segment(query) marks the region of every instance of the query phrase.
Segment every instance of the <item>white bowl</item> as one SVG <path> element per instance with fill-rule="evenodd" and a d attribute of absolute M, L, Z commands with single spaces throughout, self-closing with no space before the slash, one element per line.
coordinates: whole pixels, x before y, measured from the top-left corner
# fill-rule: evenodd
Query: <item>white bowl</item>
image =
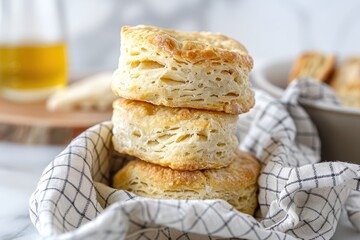
<path fill-rule="evenodd" d="M 301 100 L 301 104 L 308 113 L 318 129 L 322 145 L 322 160 L 325 161 L 338 161 L 337 160 L 356 163 L 360 164 L 360 109 L 317 103 L 307 100 Z M 294 59 L 292 58 L 266 61 L 258 65 L 251 75 L 252 80 L 255 86 L 269 93 L 277 98 L 281 97 L 287 85 L 287 81 Z"/>

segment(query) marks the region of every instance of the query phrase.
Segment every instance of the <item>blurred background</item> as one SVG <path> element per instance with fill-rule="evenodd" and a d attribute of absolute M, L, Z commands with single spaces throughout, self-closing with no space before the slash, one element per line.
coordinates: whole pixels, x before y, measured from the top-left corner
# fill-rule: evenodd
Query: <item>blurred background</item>
<path fill-rule="evenodd" d="M 354 0 L 286 0 L 269 0 L 265 1 L 257 0 L 175 0 L 171 1 L 163 0 L 64 0 L 70 57 L 70 75 L 80 75 L 105 70 L 112 70 L 116 68 L 119 55 L 120 41 L 120 28 L 124 25 L 131 25 L 144 24 L 189 31 L 204 31 L 219 32 L 230 36 L 240 41 L 245 45 L 256 62 L 265 59 L 296 55 L 305 50 L 314 49 L 347 56 L 360 53 L 360 1 Z"/>

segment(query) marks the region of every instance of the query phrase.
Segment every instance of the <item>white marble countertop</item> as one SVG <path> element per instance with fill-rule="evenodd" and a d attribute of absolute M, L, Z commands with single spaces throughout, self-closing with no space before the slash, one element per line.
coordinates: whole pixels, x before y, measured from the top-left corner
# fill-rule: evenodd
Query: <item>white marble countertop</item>
<path fill-rule="evenodd" d="M 0 231 L 0 239 L 4 240 L 17 239 L 39 239 L 40 235 L 30 221 L 28 211 L 28 204 L 29 198 L 34 190 L 42 172 L 45 167 L 57 154 L 61 152 L 64 146 L 34 146 L 6 143 L 0 141 Z M 333 239 L 345 239 L 356 240 L 360 239 L 360 233 L 357 233 L 348 220 L 343 212 L 340 222 Z"/>
<path fill-rule="evenodd" d="M 38 181 L 43 170 L 46 166 L 57 154 L 61 152 L 64 146 L 31 146 L 5 143 L 0 141 L 0 228 L 0 239 L 39 239 L 40 236 L 30 220 L 29 215 L 29 197 L 35 189 Z"/>

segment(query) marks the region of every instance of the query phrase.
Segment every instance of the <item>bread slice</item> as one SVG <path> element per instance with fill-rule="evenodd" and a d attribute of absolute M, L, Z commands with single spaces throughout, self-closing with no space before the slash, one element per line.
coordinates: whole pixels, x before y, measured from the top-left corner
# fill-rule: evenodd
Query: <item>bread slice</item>
<path fill-rule="evenodd" d="M 305 52 L 301 56 L 297 58 L 294 64 L 289 77 L 289 82 L 293 81 L 300 77 L 310 77 L 314 79 L 322 82 L 326 82 L 329 78 L 333 71 L 335 66 L 336 59 L 335 55 L 326 55 L 319 52 Z"/>
<path fill-rule="evenodd" d="M 204 32 L 183 32 L 148 26 L 138 26 L 132 27 L 124 26 L 121 32 L 121 53 L 118 68 L 114 75 L 112 86 L 114 93 L 123 98 L 150 102 L 156 105 L 161 105 L 171 107 L 181 107 L 220 111 L 233 114 L 246 113 L 255 104 L 254 95 L 248 80 L 249 73 L 253 66 L 253 61 L 242 44 L 224 35 Z"/>
<path fill-rule="evenodd" d="M 181 170 L 193 170 L 213 168 L 220 168 L 229 165 L 234 157 L 234 152 L 237 148 L 238 142 L 235 133 L 238 116 L 224 113 L 193 109 L 181 108 L 172 108 L 153 105 L 149 103 L 124 99 L 117 99 L 113 105 L 113 142 L 114 148 L 117 152 L 132 155 L 146 161 L 154 163 L 159 165 Z"/>
<path fill-rule="evenodd" d="M 189 171 L 179 171 L 138 160 L 131 161 L 116 174 L 113 179 L 113 184 L 114 188 L 130 191 L 140 196 L 153 198 L 168 199 L 222 199 L 227 201 L 238 210 L 248 214 L 253 215 L 257 205 L 257 190 L 258 188 L 257 181 L 260 171 L 260 164 L 252 157 L 246 153 L 238 151 L 235 159 L 232 164 L 227 167 L 215 170 Z"/>
<path fill-rule="evenodd" d="M 104 111 L 111 110 L 112 103 L 117 97 L 111 90 L 112 73 L 106 72 L 101 72 L 83 79 L 75 82 L 67 88 L 53 94 L 47 101 L 46 106 L 49 111 L 75 111 L 79 110 L 86 111 Z"/>

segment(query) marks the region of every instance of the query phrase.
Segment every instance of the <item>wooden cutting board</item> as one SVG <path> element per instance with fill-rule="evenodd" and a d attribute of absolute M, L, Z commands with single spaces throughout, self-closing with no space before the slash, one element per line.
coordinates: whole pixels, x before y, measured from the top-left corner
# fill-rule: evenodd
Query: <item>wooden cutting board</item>
<path fill-rule="evenodd" d="M 24 104 L 17 103 L 8 101 L 0 98 L 0 124 L 25 125 L 33 126 L 54 127 L 82 128 L 86 128 L 96 124 L 103 121 L 110 120 L 112 115 L 112 111 L 110 110 L 104 112 L 94 111 L 83 111 L 61 112 L 51 112 L 46 109 L 45 102 Z"/>

